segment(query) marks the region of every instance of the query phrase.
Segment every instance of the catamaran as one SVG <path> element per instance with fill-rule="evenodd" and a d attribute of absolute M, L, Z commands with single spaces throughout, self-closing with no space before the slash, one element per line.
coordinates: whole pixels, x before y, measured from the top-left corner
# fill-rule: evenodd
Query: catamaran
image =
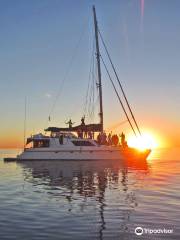
<path fill-rule="evenodd" d="M 100 122 L 98 123 L 85 124 L 83 117 L 80 125 L 73 126 L 71 119 L 68 123 L 69 127 L 49 127 L 44 131 L 50 133 L 49 135 L 45 134 L 38 134 L 28 137 L 23 152 L 17 156 L 14 160 L 18 161 L 31 160 L 77 160 L 120 160 L 133 159 L 138 160 L 147 158 L 151 151 L 149 148 L 142 151 L 128 146 L 124 136 L 122 136 L 121 143 L 110 144 L 106 141 L 98 141 L 94 139 L 95 134 L 101 137 L 104 135 L 103 110 L 102 85 L 101 76 L 101 62 L 103 63 L 122 108 L 131 127 L 135 135 L 137 134 L 132 123 L 132 119 L 137 131 L 141 134 L 138 126 L 127 99 L 109 54 L 99 29 L 97 21 L 95 8 L 93 5 L 93 14 L 95 33 L 96 55 L 97 66 L 98 84 L 97 82 L 99 97 L 99 112 Z M 130 113 L 132 118 L 130 118 L 123 104 L 119 94 L 100 53 L 99 46 L 99 36 L 100 36 L 108 56 L 116 77 Z M 7 161 L 13 160 L 10 158 L 3 159 Z"/>

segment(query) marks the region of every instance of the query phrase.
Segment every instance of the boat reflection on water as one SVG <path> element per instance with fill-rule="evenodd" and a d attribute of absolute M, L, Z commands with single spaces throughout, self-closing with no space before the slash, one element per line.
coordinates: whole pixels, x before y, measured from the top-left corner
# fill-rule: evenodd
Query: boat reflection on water
<path fill-rule="evenodd" d="M 82 210 L 88 206 L 87 202 L 90 198 L 91 203 L 93 202 L 96 209 L 99 213 L 99 217 L 98 224 L 100 224 L 98 231 L 99 239 L 103 239 L 103 232 L 107 227 L 106 218 L 104 212 L 107 208 L 109 211 L 113 205 L 114 207 L 113 212 L 118 210 L 118 216 L 119 220 L 118 225 L 118 231 L 124 234 L 130 231 L 127 225 L 129 221 L 131 212 L 135 209 L 138 204 L 136 198 L 135 190 L 140 187 L 142 178 L 149 172 L 148 164 L 147 161 L 141 161 L 137 162 L 129 160 L 124 162 L 116 161 L 112 161 L 107 161 L 40 161 L 26 161 L 18 163 L 22 166 L 24 176 L 26 181 L 37 187 L 40 186 L 40 189 L 47 193 L 48 197 L 53 198 L 61 202 L 62 200 L 69 204 L 68 211 L 71 212 L 77 205 L 77 200 L 81 205 Z"/>

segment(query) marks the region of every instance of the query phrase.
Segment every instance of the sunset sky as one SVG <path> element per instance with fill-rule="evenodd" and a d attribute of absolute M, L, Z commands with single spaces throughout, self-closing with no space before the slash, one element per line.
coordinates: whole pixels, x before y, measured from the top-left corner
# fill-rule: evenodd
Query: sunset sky
<path fill-rule="evenodd" d="M 49 125 L 65 126 L 65 121 L 71 117 L 74 122 L 79 123 L 82 116 L 86 93 L 92 52 L 93 30 L 92 5 L 95 3 L 99 27 L 106 43 L 121 81 L 142 131 L 151 133 L 160 142 L 159 147 L 170 146 L 175 147 L 180 145 L 180 16 L 179 12 L 180 6 L 180 0 L 99 0 L 95 1 L 87 0 L 6 0 L 1 0 L 0 5 L 0 67 L 0 147 L 22 147 L 23 141 L 24 103 L 27 96 L 27 135 L 40 132 Z M 102 66 L 103 97 L 105 129 L 110 129 L 121 132 L 122 130 L 130 136 L 130 130 L 127 123 L 117 128 L 118 124 L 123 122 L 125 118 L 106 74 Z M 55 106 L 51 115 L 51 122 L 48 124 L 48 116 L 58 93 L 60 93 Z"/>

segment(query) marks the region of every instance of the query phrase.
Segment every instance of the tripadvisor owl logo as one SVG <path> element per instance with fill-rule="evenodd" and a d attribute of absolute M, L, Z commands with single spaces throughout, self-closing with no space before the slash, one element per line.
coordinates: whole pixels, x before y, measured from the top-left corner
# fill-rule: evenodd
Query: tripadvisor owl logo
<path fill-rule="evenodd" d="M 162 228 L 154 229 L 144 228 L 140 227 L 136 227 L 135 230 L 135 234 L 141 236 L 139 235 L 146 234 L 171 234 L 173 233 L 173 229 L 164 229 L 166 228 L 160 229 Z"/>
<path fill-rule="evenodd" d="M 139 227 L 136 227 L 135 230 L 135 234 L 138 235 L 142 235 L 143 233 L 143 228 Z"/>

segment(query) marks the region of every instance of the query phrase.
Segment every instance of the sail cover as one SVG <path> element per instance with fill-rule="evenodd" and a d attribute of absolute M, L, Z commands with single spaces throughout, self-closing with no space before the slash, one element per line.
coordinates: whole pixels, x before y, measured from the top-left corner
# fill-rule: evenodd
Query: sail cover
<path fill-rule="evenodd" d="M 72 132 L 85 131 L 89 132 L 87 131 L 96 132 L 101 132 L 102 130 L 102 124 L 89 124 L 85 125 L 80 125 L 69 128 L 70 127 L 66 128 L 52 127 L 47 127 L 49 128 L 45 129 L 45 131 L 56 132 L 65 131 Z"/>

